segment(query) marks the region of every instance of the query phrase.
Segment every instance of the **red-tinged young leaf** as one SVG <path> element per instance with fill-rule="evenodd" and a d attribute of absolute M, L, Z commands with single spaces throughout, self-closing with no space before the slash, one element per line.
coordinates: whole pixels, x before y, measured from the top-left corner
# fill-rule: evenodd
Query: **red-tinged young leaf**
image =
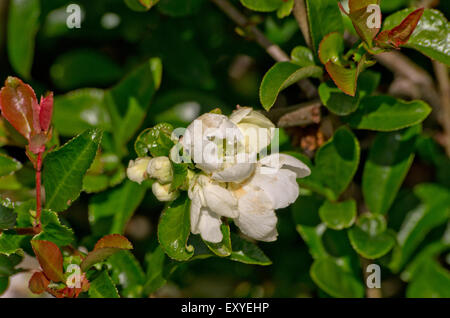
<path fill-rule="evenodd" d="M 374 4 L 379 6 L 380 0 L 349 0 L 348 2 L 349 10 L 350 8 L 350 13 L 355 12 L 362 9 L 365 9 L 370 5 Z"/>
<path fill-rule="evenodd" d="M 14 77 L 8 77 L 5 82 L 5 86 L 0 90 L 0 107 L 3 117 L 22 135 L 29 140 L 31 135 L 34 133 L 33 112 L 38 106 L 37 98 L 32 88 L 28 85 L 24 83 L 19 79 Z"/>
<path fill-rule="evenodd" d="M 407 43 L 417 26 L 424 12 L 424 7 L 416 10 L 411 13 L 396 27 L 390 30 L 382 31 L 384 32 L 379 33 L 375 40 L 376 44 L 380 47 L 384 48 L 389 47 L 393 47 L 397 48 Z"/>
<path fill-rule="evenodd" d="M 330 61 L 334 63 L 339 63 L 342 58 L 341 56 L 344 51 L 344 38 L 340 33 L 336 32 L 332 32 L 323 38 L 320 44 L 318 53 L 320 61 L 325 65 Z"/>
<path fill-rule="evenodd" d="M 87 271 L 91 266 L 104 260 L 110 256 L 121 250 L 129 250 L 133 248 L 132 244 L 128 240 L 128 239 L 118 234 L 112 234 L 104 237 L 97 242 L 94 248 L 95 249 L 88 254 L 81 264 L 82 271 Z"/>
<path fill-rule="evenodd" d="M 35 272 L 32 276 L 29 281 L 29 289 L 35 294 L 41 294 L 45 291 L 46 291 L 50 282 L 43 272 Z"/>
<path fill-rule="evenodd" d="M 130 241 L 125 237 L 121 235 L 117 234 L 111 234 L 105 236 L 99 240 L 96 244 L 94 248 L 94 251 L 102 248 L 113 248 L 128 249 L 132 249 L 133 247 Z"/>
<path fill-rule="evenodd" d="M 53 109 L 53 93 L 51 92 L 45 97 L 41 97 L 40 106 L 39 118 L 40 128 L 44 131 L 48 131 L 49 129 L 52 117 Z"/>
<path fill-rule="evenodd" d="M 400 25 L 392 29 L 389 33 L 389 40 L 395 47 L 399 47 L 399 46 L 407 43 L 412 34 L 416 28 L 424 12 L 424 8 L 421 8 L 414 11 L 410 14 L 402 21 Z"/>
<path fill-rule="evenodd" d="M 32 240 L 31 244 L 35 254 L 47 278 L 54 282 L 59 282 L 64 280 L 63 269 L 63 256 L 57 245 L 49 241 Z"/>

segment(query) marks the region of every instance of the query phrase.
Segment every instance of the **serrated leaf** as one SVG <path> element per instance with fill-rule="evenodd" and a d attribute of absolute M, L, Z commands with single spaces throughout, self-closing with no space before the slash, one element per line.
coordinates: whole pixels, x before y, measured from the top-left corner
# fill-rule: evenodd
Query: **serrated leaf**
<path fill-rule="evenodd" d="M 104 237 L 99 240 L 96 244 L 93 251 L 90 252 L 82 262 L 80 266 L 83 272 L 87 271 L 91 267 L 95 264 L 102 261 L 121 250 L 128 250 L 133 248 L 132 244 L 124 236 L 116 234 L 112 234 Z"/>
<path fill-rule="evenodd" d="M 95 195 L 91 199 L 89 205 L 89 220 L 94 232 L 100 235 L 111 233 L 123 234 L 126 226 L 129 220 L 142 201 L 146 192 L 146 188 L 127 179 L 124 183 L 117 187 Z"/>
<path fill-rule="evenodd" d="M 190 205 L 191 203 L 186 194 L 182 194 L 178 199 L 174 201 L 165 209 L 161 215 L 158 227 L 158 239 L 161 246 L 169 257 L 179 261 L 185 261 L 193 256 L 193 250 L 192 246 L 188 246 L 187 243 L 190 232 Z"/>
<path fill-rule="evenodd" d="M 240 0 L 241 4 L 247 8 L 255 11 L 264 12 L 269 12 L 274 11 L 278 9 L 282 6 L 284 1 L 282 0 Z"/>
<path fill-rule="evenodd" d="M 380 131 L 392 131 L 397 130 L 415 125 L 425 120 L 432 110 L 424 101 L 414 101 L 408 102 L 389 96 L 369 96 L 362 99 L 358 110 L 344 118 L 353 128 Z"/>
<path fill-rule="evenodd" d="M 25 238 L 26 237 L 20 235 L 16 235 L 15 233 L 8 232 L 4 232 L 0 234 L 0 254 L 3 254 L 8 256 L 16 253 L 20 251 L 21 249 L 21 243 Z"/>
<path fill-rule="evenodd" d="M 354 223 L 356 216 L 356 202 L 353 200 L 347 200 L 349 201 L 338 202 L 334 203 L 329 201 L 325 201 L 325 203 L 320 207 L 319 212 L 320 217 L 323 222 L 330 228 L 336 230 L 341 230 L 350 227 Z"/>
<path fill-rule="evenodd" d="M 406 44 L 402 45 L 405 47 L 412 48 L 433 59 L 435 59 L 449 66 L 450 66 L 450 46 L 448 36 L 450 29 L 449 23 L 443 13 L 437 10 L 426 8 L 417 26 Z M 405 9 L 391 15 L 385 19 L 383 29 L 388 30 L 399 24 L 405 17 L 413 11 L 413 9 Z"/>
<path fill-rule="evenodd" d="M 344 26 L 342 16 L 337 2 L 333 0 L 306 0 L 307 10 L 311 36 L 313 47 L 315 52 L 318 52 L 319 44 L 325 36 L 333 32 L 337 32 L 342 33 L 344 30 Z"/>
<path fill-rule="evenodd" d="M 341 127 L 335 132 L 334 136 L 317 151 L 315 159 L 314 166 L 310 167 L 312 170 L 311 175 L 302 179 L 298 179 L 299 184 L 324 195 L 332 201 L 337 200 L 340 195 L 347 187 L 352 180 L 359 163 L 360 150 L 358 141 L 351 131 L 345 127 Z"/>
<path fill-rule="evenodd" d="M 46 193 L 46 207 L 57 212 L 64 211 L 74 200 L 78 198 L 82 188 L 82 180 L 84 175 L 94 160 L 102 135 L 102 131 L 95 129 L 86 131 L 73 139 L 58 149 L 48 154 L 44 161 L 44 167 L 43 174 Z"/>
<path fill-rule="evenodd" d="M 47 241 L 32 240 L 31 244 L 35 254 L 47 278 L 54 282 L 64 281 L 63 266 L 63 256 L 57 245 L 51 242 Z"/>
<path fill-rule="evenodd" d="M 21 169 L 22 168 L 22 164 L 18 161 L 15 159 L 4 154 L 0 154 L 0 177 L 11 174 Z"/>
<path fill-rule="evenodd" d="M 232 248 L 230 234 L 230 229 L 228 225 L 222 224 L 221 227 L 221 231 L 223 235 L 223 238 L 222 242 L 218 243 L 212 243 L 207 241 L 203 241 L 211 251 L 216 255 L 220 257 L 225 257 L 230 256 L 232 252 Z"/>
<path fill-rule="evenodd" d="M 364 296 L 364 288 L 361 281 L 345 270 L 341 264 L 332 258 L 322 258 L 314 261 L 314 262 L 310 270 L 311 277 L 316 284 L 329 295 L 340 298 L 360 298 Z"/>
<path fill-rule="evenodd" d="M 233 233 L 231 233 L 231 242 L 233 251 L 229 257 L 231 260 L 247 264 L 260 265 L 266 266 L 272 264 L 272 262 L 264 253 L 258 246 L 248 241 Z"/>
<path fill-rule="evenodd" d="M 174 144 L 171 138 L 171 134 L 173 130 L 173 126 L 169 124 L 165 123 L 161 123 L 151 128 L 146 129 L 140 133 L 135 142 L 135 150 L 138 156 L 141 157 L 148 156 L 150 153 L 153 157 L 164 156 L 169 156 L 170 150 Z"/>
<path fill-rule="evenodd" d="M 274 104 L 280 92 L 289 86 L 302 79 L 310 77 L 314 77 L 319 78 L 322 74 L 322 69 L 317 66 L 312 66 L 302 67 L 297 64 L 289 62 L 278 62 L 265 74 L 260 87 L 260 99 L 261 103 L 266 110 L 269 110 Z"/>
<path fill-rule="evenodd" d="M 72 230 L 64 225 L 62 225 L 56 213 L 52 211 L 46 209 L 42 211 L 41 219 L 42 231 L 38 235 L 34 236 L 33 240 L 49 241 L 59 246 L 66 246 L 71 244 L 74 240 L 74 234 Z"/>
<path fill-rule="evenodd" d="M 6 255 L 0 254 L 0 277 L 7 277 L 15 274 L 21 271 L 20 270 L 15 267 L 23 260 L 23 256 L 18 254 L 13 254 L 8 256 Z"/>
<path fill-rule="evenodd" d="M 5 229 L 9 229 L 14 227 L 16 223 L 16 219 L 17 217 L 16 213 L 15 213 L 12 205 L 8 200 L 4 200 L 0 198 L 0 229 L 4 230 Z"/>
<path fill-rule="evenodd" d="M 106 271 L 102 271 L 99 276 L 97 276 L 94 280 L 90 282 L 90 285 L 88 293 L 90 298 L 120 298 L 117 290 L 113 282 L 110 277 Z"/>
<path fill-rule="evenodd" d="M 11 0 L 9 8 L 7 31 L 7 46 L 9 59 L 11 64 L 15 71 L 25 78 L 29 79 L 34 56 L 35 37 L 38 29 L 40 13 L 41 9 L 39 0 Z"/>
<path fill-rule="evenodd" d="M 362 189 L 365 201 L 369 209 L 373 213 L 386 213 L 389 209 L 394 200 L 401 185 L 413 161 L 416 139 L 421 130 L 421 126 L 414 126 L 405 130 L 387 133 L 379 133 L 374 141 L 373 145 L 370 150 L 369 156 L 364 167 L 362 182 Z"/>

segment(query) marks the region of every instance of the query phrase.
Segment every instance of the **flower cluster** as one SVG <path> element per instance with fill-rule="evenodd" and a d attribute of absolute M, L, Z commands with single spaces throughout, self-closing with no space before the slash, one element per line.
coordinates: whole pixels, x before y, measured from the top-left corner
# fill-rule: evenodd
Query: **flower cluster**
<path fill-rule="evenodd" d="M 181 138 L 171 137 L 176 143 L 171 153 L 178 153 L 178 148 L 183 151 L 183 158 L 190 158 L 192 165 L 188 172 L 185 184 L 180 190 L 187 190 L 191 201 L 190 214 L 191 233 L 200 234 L 203 240 L 214 243 L 222 242 L 223 237 L 221 230 L 222 218 L 231 218 L 244 234 L 256 240 L 265 241 L 274 241 L 277 237 L 277 217 L 274 210 L 284 208 L 295 202 L 299 194 L 299 188 L 296 179 L 310 175 L 310 169 L 302 162 L 291 156 L 275 152 L 277 144 L 274 140 L 275 127 L 271 121 L 260 113 L 248 107 L 240 107 L 229 116 L 215 113 L 204 114 L 189 125 Z M 161 201 L 173 201 L 179 194 L 179 190 L 170 191 L 174 172 L 171 164 L 179 159 L 170 157 L 143 157 L 130 162 L 127 172 L 129 179 L 139 183 L 149 178 L 154 179 L 152 186 L 153 194 Z M 272 153 L 267 155 L 269 146 Z"/>

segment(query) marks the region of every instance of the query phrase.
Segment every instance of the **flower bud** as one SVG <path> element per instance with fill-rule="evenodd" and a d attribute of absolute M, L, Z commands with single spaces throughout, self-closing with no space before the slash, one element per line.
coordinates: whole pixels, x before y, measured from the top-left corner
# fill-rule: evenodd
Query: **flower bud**
<path fill-rule="evenodd" d="M 162 157 L 156 157 L 150 160 L 147 169 L 148 177 L 157 179 L 159 183 L 164 184 L 170 183 L 173 179 L 173 175 L 172 166 L 170 161 L 168 157 L 160 156 Z"/>
<path fill-rule="evenodd" d="M 179 193 L 178 191 L 170 191 L 170 189 L 171 183 L 163 185 L 158 182 L 154 182 L 152 185 L 152 191 L 155 196 L 159 201 L 164 202 L 172 201 L 176 199 Z"/>
<path fill-rule="evenodd" d="M 129 179 L 140 184 L 141 183 L 146 179 L 148 178 L 147 172 L 147 168 L 151 159 L 150 157 L 144 157 L 142 158 L 137 158 L 135 161 L 131 160 L 127 169 L 127 175 Z"/>

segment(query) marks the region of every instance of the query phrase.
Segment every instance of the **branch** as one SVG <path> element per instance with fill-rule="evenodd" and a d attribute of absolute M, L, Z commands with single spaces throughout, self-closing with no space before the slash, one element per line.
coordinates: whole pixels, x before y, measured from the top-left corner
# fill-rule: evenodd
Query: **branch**
<path fill-rule="evenodd" d="M 226 0 L 210 0 L 214 3 L 233 21 L 239 26 L 248 30 L 258 44 L 265 49 L 268 54 L 277 62 L 289 61 L 290 59 L 288 55 L 277 45 L 273 43 L 255 26 L 251 24 L 245 15 L 244 15 L 238 10 L 229 2 Z M 313 84 L 307 79 L 299 80 L 298 86 L 304 91 L 308 98 L 311 98 L 317 96 L 317 90 Z"/>
<path fill-rule="evenodd" d="M 423 99 L 429 103 L 437 113 L 439 111 L 440 99 L 438 92 L 436 91 L 432 77 L 425 71 L 404 55 L 395 51 L 382 53 L 375 56 L 376 60 L 381 64 L 393 72 L 395 76 L 404 78 L 415 84 L 418 88 Z"/>
<path fill-rule="evenodd" d="M 304 38 L 307 45 L 311 48 L 312 44 L 309 27 L 308 20 L 306 5 L 304 0 L 294 0 L 294 4 L 293 13 L 297 21 Z"/>
<path fill-rule="evenodd" d="M 439 119 L 444 129 L 444 146 L 446 150 L 447 156 L 450 156 L 450 84 L 448 70 L 447 66 L 437 61 L 433 61 L 434 68 L 439 87 L 441 102 L 441 106 Z"/>
<path fill-rule="evenodd" d="M 308 102 L 288 107 L 278 108 L 273 108 L 270 112 L 266 112 L 266 116 L 276 123 L 276 126 L 281 128 L 301 126 L 307 126 L 307 125 L 320 122 L 321 118 L 320 108 L 322 104 L 320 100 L 314 100 Z"/>

